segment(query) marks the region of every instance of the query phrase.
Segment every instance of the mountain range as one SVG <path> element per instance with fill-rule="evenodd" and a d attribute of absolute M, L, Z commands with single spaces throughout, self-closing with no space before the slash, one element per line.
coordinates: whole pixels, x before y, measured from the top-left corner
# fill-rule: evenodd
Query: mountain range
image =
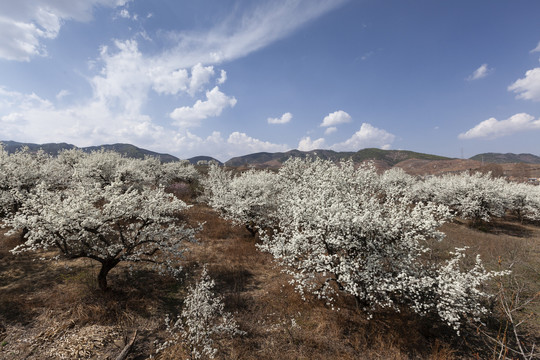
<path fill-rule="evenodd" d="M 246 166 L 264 168 L 277 168 L 288 159 L 292 157 L 304 158 L 309 157 L 318 157 L 326 160 L 337 161 L 351 159 L 356 163 L 368 160 L 373 160 L 379 168 L 390 168 L 400 163 L 409 164 L 418 163 L 419 159 L 424 164 L 436 160 L 459 160 L 441 156 L 404 150 L 385 150 L 374 148 L 368 148 L 353 152 L 339 152 L 323 149 L 308 151 L 290 150 L 292 151 L 271 153 L 265 152 L 254 153 L 232 158 L 225 162 L 225 166 L 237 167 Z M 128 157 L 135 158 L 143 158 L 147 156 L 156 156 L 163 162 L 180 161 L 177 157 L 140 148 L 130 144 L 123 144 L 119 143 L 79 148 L 86 152 L 96 151 L 101 149 L 118 152 Z M 540 157 L 532 154 L 494 153 L 482 153 L 468 159 L 482 163 L 506 164 L 513 163 L 540 164 Z M 12 141 L 0 141 L 8 153 L 12 153 L 24 147 L 28 147 L 32 151 L 42 150 L 49 154 L 55 156 L 62 150 L 78 148 L 74 145 L 65 143 L 50 143 L 44 144 L 24 143 Z M 198 156 L 187 159 L 194 165 L 200 160 L 214 160 L 221 164 L 221 162 L 209 156 Z M 461 160 L 462 163 L 468 160 Z"/>
<path fill-rule="evenodd" d="M 308 151 L 293 150 L 286 152 L 269 153 L 265 152 L 256 153 L 233 158 L 224 163 L 227 166 L 251 166 L 269 168 L 277 168 L 288 159 L 292 157 L 304 158 L 309 157 L 317 157 L 325 160 L 338 161 L 351 159 L 356 163 L 368 160 L 372 160 L 383 163 L 391 167 L 402 161 L 412 158 L 426 160 L 447 160 L 451 158 L 402 150 L 383 150 L 375 148 L 367 148 L 356 152 L 338 152 L 331 150 L 323 150 L 323 149 Z"/>
<path fill-rule="evenodd" d="M 116 143 L 118 144 L 109 144 L 97 146 L 84 147 L 80 148 L 82 151 L 87 152 L 97 151 L 103 149 L 109 151 L 115 151 L 127 157 L 142 159 L 146 156 L 151 156 L 158 157 L 163 162 L 170 162 L 179 161 L 179 158 L 168 154 L 163 154 L 140 148 L 130 144 Z M 41 149 L 46 153 L 56 157 L 60 151 L 78 148 L 74 145 L 65 143 L 49 143 L 45 144 L 23 143 L 12 141 L 0 141 L 4 148 L 9 153 L 15 152 L 27 146 L 32 151 L 37 151 Z"/>
<path fill-rule="evenodd" d="M 518 154 L 508 153 L 504 154 L 500 153 L 482 153 L 484 154 L 479 154 L 472 157 L 470 159 L 484 162 L 489 163 L 496 163 L 500 164 L 509 163 L 521 163 L 536 164 L 540 164 L 540 157 L 535 155 L 526 153 Z"/>

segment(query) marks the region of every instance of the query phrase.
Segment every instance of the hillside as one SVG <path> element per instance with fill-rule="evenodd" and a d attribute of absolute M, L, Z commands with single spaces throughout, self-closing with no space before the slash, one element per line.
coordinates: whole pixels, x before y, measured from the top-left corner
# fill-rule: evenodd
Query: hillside
<path fill-rule="evenodd" d="M 486 163 L 496 163 L 500 164 L 505 163 L 519 163 L 540 164 L 540 157 L 532 154 L 524 153 L 520 154 L 508 153 L 504 154 L 500 153 L 484 153 L 473 156 L 469 159 L 479 161 Z"/>
<path fill-rule="evenodd" d="M 221 167 L 223 164 L 222 162 L 212 157 L 208 156 L 197 156 L 187 159 L 191 164 L 195 165 L 200 161 L 213 161 L 217 162 Z"/>
<path fill-rule="evenodd" d="M 367 160 L 374 160 L 383 167 L 391 167 L 402 161 L 409 159 L 436 160 L 449 160 L 445 157 L 402 150 L 384 150 L 373 148 L 368 148 L 355 152 L 338 152 L 331 150 L 323 150 L 321 149 L 309 151 L 305 151 L 293 150 L 286 152 L 269 153 L 265 152 L 256 153 L 233 158 L 229 160 L 224 164 L 227 166 L 251 166 L 265 168 L 274 168 L 278 167 L 289 158 L 294 157 L 302 158 L 311 157 L 316 157 L 327 160 L 336 161 L 351 159 L 358 163 Z"/>
<path fill-rule="evenodd" d="M 142 159 L 146 156 L 151 156 L 158 157 L 163 162 L 171 162 L 180 160 L 176 157 L 168 154 L 163 154 L 140 148 L 130 144 L 124 144 L 119 143 L 115 144 L 109 144 L 97 146 L 83 147 L 79 149 L 85 152 L 89 152 L 96 151 L 101 149 L 118 152 L 127 157 Z M 0 141 L 8 153 L 12 153 L 24 147 L 28 147 L 32 151 L 37 151 L 41 148 L 46 153 L 56 157 L 60 151 L 78 148 L 74 145 L 65 143 L 49 143 L 45 144 L 23 143 L 12 141 Z"/>

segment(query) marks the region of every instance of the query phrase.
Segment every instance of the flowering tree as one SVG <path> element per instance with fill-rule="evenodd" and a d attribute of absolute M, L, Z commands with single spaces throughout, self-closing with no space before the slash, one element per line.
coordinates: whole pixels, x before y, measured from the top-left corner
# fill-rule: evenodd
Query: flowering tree
<path fill-rule="evenodd" d="M 448 262 L 442 266 L 430 262 L 424 255 L 429 250 L 426 241 L 430 239 L 442 239 L 444 235 L 437 228 L 451 217 L 447 206 L 430 203 L 416 203 L 401 190 L 398 185 L 386 187 L 372 167 L 366 166 L 356 169 L 351 161 L 338 165 L 322 160 L 309 161 L 296 159 L 287 161 L 279 171 L 278 178 L 282 185 L 277 195 L 276 225 L 262 237 L 261 250 L 271 253 L 292 277 L 292 282 L 301 294 L 312 293 L 331 304 L 338 293 L 343 292 L 354 296 L 362 307 L 368 312 L 387 307 L 398 310 L 400 306 L 408 306 L 419 314 L 434 313 L 457 330 L 464 319 L 470 317 L 477 318 L 485 310 L 479 302 L 486 295 L 478 289 L 479 285 L 498 273 L 485 271 L 478 257 L 473 269 L 463 272 L 458 265 L 464 255 L 459 249 Z"/>
<path fill-rule="evenodd" d="M 465 219 L 470 219 L 475 223 L 482 221 L 488 222 L 494 217 L 503 217 L 509 206 L 507 196 L 506 198 L 508 184 L 504 179 L 492 178 L 490 174 L 475 173 L 471 174 L 466 172 L 459 174 L 452 174 L 431 178 L 425 181 L 424 186 L 424 194 L 437 203 L 447 205 L 452 210 L 454 214 Z"/>
<path fill-rule="evenodd" d="M 251 170 L 234 177 L 230 173 L 216 165 L 211 165 L 208 176 L 203 183 L 211 206 L 220 211 L 224 218 L 232 220 L 237 223 L 245 225 L 253 236 L 259 228 L 269 225 L 272 221 L 272 217 L 276 207 L 276 195 L 279 191 L 280 184 L 277 180 L 277 174 L 267 171 L 261 171 Z"/>
<path fill-rule="evenodd" d="M 217 353 L 216 343 L 219 339 L 227 336 L 231 337 L 245 334 L 245 332 L 240 330 L 231 313 L 225 312 L 224 309 L 223 299 L 213 293 L 215 282 L 210 278 L 205 265 L 200 279 L 194 287 L 190 288 L 188 296 L 185 298 L 182 311 L 173 324 L 167 316 L 166 323 L 168 332 L 172 335 L 172 339 L 161 345 L 158 351 L 162 351 L 166 348 L 172 345 L 177 341 L 183 341 L 188 349 L 191 359 L 214 358 Z"/>
<path fill-rule="evenodd" d="M 62 151 L 58 156 L 50 161 L 50 175 L 44 180 L 50 183 L 54 181 L 65 184 L 72 182 L 98 183 L 105 186 L 119 180 L 128 185 L 140 188 L 147 186 L 166 186 L 177 181 L 190 182 L 198 178 L 198 171 L 187 161 L 181 161 L 162 164 L 157 157 L 148 157 L 140 159 L 127 158 L 116 152 L 102 150 L 86 153 L 78 149 Z M 55 179 L 61 177 L 60 181 Z"/>
<path fill-rule="evenodd" d="M 0 214 L 11 215 L 17 212 L 24 202 L 26 198 L 42 180 L 42 178 L 47 177 L 46 166 L 50 158 L 42 150 L 32 154 L 28 148 L 24 148 L 12 154 L 8 154 L 1 145 L 0 147 Z"/>
<path fill-rule="evenodd" d="M 380 180 L 380 185 L 381 189 L 383 189 L 385 193 L 391 194 L 395 196 L 407 196 L 416 199 L 419 185 L 419 181 L 414 177 L 406 173 L 403 169 L 398 167 L 394 167 L 386 171 L 381 175 Z"/>
<path fill-rule="evenodd" d="M 98 277 L 98 285 L 103 290 L 107 289 L 107 275 L 121 260 L 134 262 L 145 261 L 153 263 L 161 270 L 171 270 L 173 274 L 180 270 L 175 264 L 185 250 L 185 241 L 193 241 L 195 230 L 180 224 L 177 215 L 188 207 L 185 203 L 164 192 L 162 188 L 137 190 L 132 188 L 125 189 L 126 185 L 120 181 L 103 186 L 97 182 L 92 185 L 78 183 L 63 191 L 49 191 L 45 183 L 38 185 L 35 192 L 30 195 L 20 210 L 6 223 L 14 229 L 27 228 L 26 242 L 12 250 L 13 253 L 42 249 L 56 248 L 67 258 L 90 258 L 102 264 Z"/>
<path fill-rule="evenodd" d="M 506 196 L 509 210 L 515 214 L 522 223 L 524 219 L 532 221 L 536 221 L 540 220 L 540 187 L 522 183 L 508 183 L 505 190 L 504 196 Z"/>

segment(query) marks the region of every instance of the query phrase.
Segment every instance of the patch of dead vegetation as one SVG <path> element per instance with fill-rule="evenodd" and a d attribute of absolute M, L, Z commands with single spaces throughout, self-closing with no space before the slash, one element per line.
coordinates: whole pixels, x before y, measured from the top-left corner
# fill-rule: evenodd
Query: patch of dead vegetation
<path fill-rule="evenodd" d="M 155 352 L 156 345 L 168 339 L 164 321 L 166 315 L 176 319 L 189 285 L 196 281 L 203 265 L 208 264 L 209 275 L 216 280 L 216 290 L 224 296 L 225 310 L 233 313 L 246 336 L 222 341 L 219 357 L 225 359 L 423 359 L 442 360 L 468 358 L 489 358 L 493 347 L 482 342 L 482 337 L 470 329 L 467 336 L 459 337 L 445 327 L 406 311 L 375 314 L 371 321 L 357 308 L 353 299 L 343 296 L 335 302 L 340 311 L 332 310 L 320 300 L 309 296 L 305 300 L 288 284 L 289 279 L 273 261 L 269 254 L 259 252 L 254 245 L 258 242 L 246 229 L 219 218 L 218 214 L 206 206 L 196 203 L 185 215 L 191 226 L 204 222 L 204 228 L 198 235 L 199 242 L 191 245 L 184 261 L 184 276 L 181 281 L 157 274 L 149 268 L 140 265 L 133 271 L 121 264 L 110 273 L 111 292 L 98 291 L 96 280 L 98 264 L 90 260 L 39 261 L 42 254 L 11 255 L 8 251 L 21 240 L 16 236 L 0 238 L 0 359 L 115 359 L 132 333 L 137 329 L 139 336 L 128 359 L 146 359 Z M 487 267 L 493 269 L 512 267 L 519 281 L 527 285 L 525 296 L 539 290 L 540 228 L 530 224 L 522 224 L 512 221 L 498 223 L 489 231 L 482 231 L 460 221 L 444 225 L 442 229 L 447 235 L 446 240 L 436 244 L 432 257 L 457 247 L 469 246 L 471 254 L 480 253 Z M 180 345 L 160 355 L 157 359 L 177 359 L 186 356 Z M 540 326 L 537 320 L 529 319 L 526 332 L 533 334 Z M 538 303 L 531 303 L 526 310 L 530 313 L 539 314 Z M 502 325 L 493 323 L 492 328 Z"/>

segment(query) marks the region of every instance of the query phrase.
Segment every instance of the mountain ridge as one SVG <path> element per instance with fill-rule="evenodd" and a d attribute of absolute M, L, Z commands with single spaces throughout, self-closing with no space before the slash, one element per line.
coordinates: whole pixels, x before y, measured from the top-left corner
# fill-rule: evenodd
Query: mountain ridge
<path fill-rule="evenodd" d="M 369 160 L 375 161 L 380 167 L 389 168 L 394 166 L 401 162 L 412 159 L 423 160 L 459 160 L 456 158 L 452 158 L 436 155 L 405 150 L 386 150 L 374 148 L 366 148 L 355 152 L 340 152 L 332 150 L 320 149 L 308 151 L 303 151 L 295 149 L 284 152 L 260 152 L 234 157 L 223 163 L 210 156 L 195 156 L 188 159 L 192 164 L 196 164 L 198 160 L 214 160 L 221 165 L 236 167 L 244 166 L 266 168 L 277 168 L 288 159 L 292 157 L 304 158 L 309 157 L 316 157 L 327 160 L 338 161 L 351 159 L 357 163 Z M 119 143 L 85 147 L 79 147 L 64 142 L 60 143 L 50 143 L 40 144 L 11 141 L 0 141 L 8 153 L 12 153 L 26 146 L 32 151 L 36 151 L 40 149 L 51 155 L 56 156 L 60 151 L 78 148 L 86 152 L 96 151 L 102 149 L 119 152 L 125 156 L 135 158 L 143 158 L 147 156 L 156 156 L 163 162 L 180 161 L 178 157 L 141 148 L 131 144 Z M 526 153 L 519 154 L 509 153 L 482 153 L 469 158 L 468 160 L 473 160 L 485 163 L 504 164 L 515 163 L 540 164 L 540 156 Z"/>
<path fill-rule="evenodd" d="M 44 144 L 26 143 L 11 141 L 0 141 L 0 144 L 3 144 L 5 150 L 9 153 L 15 152 L 27 146 L 32 151 L 37 151 L 41 149 L 48 154 L 55 156 L 60 152 L 64 150 L 79 149 L 86 152 L 98 151 L 102 149 L 109 151 L 115 151 L 127 157 L 142 159 L 146 156 L 151 156 L 158 157 L 161 162 L 170 162 L 179 161 L 180 159 L 172 155 L 154 152 L 146 149 L 140 148 L 134 145 L 122 143 L 110 144 L 106 144 L 97 146 L 81 147 L 66 143 L 48 143 Z"/>
<path fill-rule="evenodd" d="M 522 153 L 518 154 L 510 153 L 493 153 L 488 153 L 478 154 L 470 158 L 472 160 L 481 161 L 489 163 L 495 163 L 499 164 L 508 163 L 521 163 L 536 164 L 540 164 L 540 157 L 529 153 Z"/>
<path fill-rule="evenodd" d="M 351 159 L 356 163 L 368 160 L 373 160 L 381 162 L 391 167 L 402 161 L 412 158 L 426 160 L 448 160 L 452 158 L 435 155 L 421 153 L 405 150 L 385 150 L 374 148 L 368 148 L 353 152 L 338 152 L 331 150 L 320 149 L 308 151 L 292 150 L 285 152 L 270 153 L 266 152 L 262 152 L 250 154 L 232 158 L 224 163 L 227 166 L 253 166 L 267 168 L 273 168 L 278 167 L 289 158 L 295 157 L 299 158 L 316 157 L 326 160 L 339 161 Z"/>

